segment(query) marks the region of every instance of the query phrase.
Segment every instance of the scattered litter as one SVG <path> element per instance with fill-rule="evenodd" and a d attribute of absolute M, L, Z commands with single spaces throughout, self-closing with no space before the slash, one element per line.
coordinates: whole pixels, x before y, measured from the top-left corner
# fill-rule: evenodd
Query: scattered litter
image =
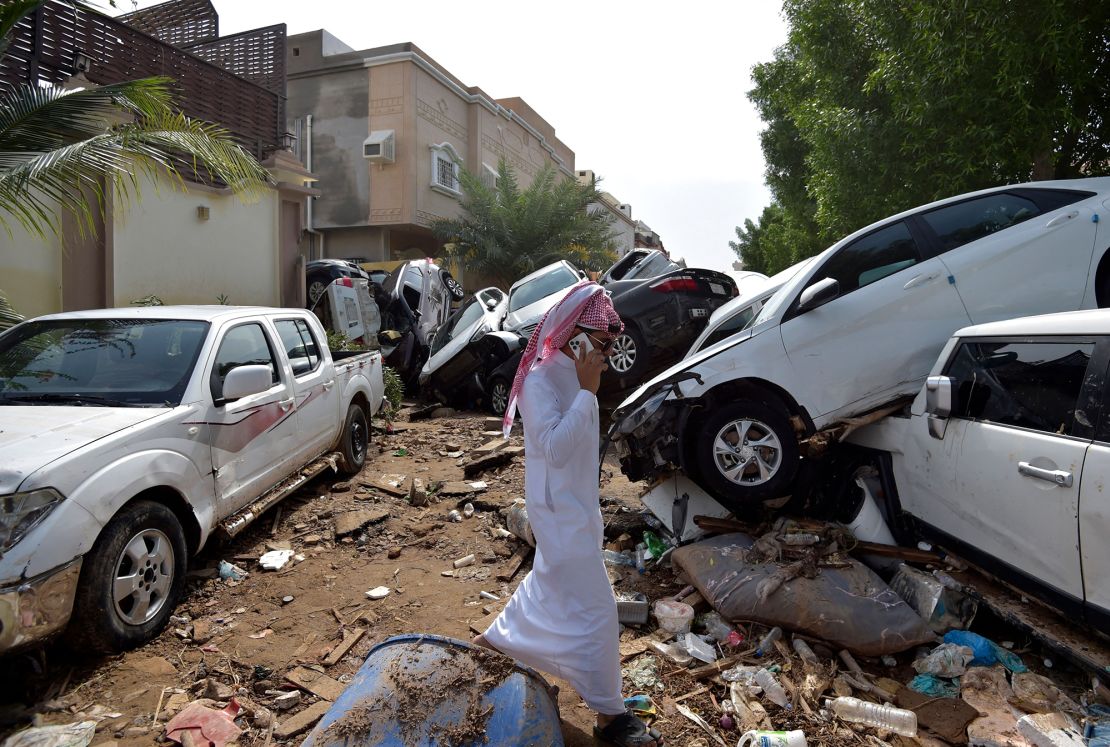
<path fill-rule="evenodd" d="M 1005 649 L 988 639 L 970 631 L 954 630 L 944 635 L 944 642 L 966 646 L 973 651 L 974 657 L 970 662 L 970 666 L 990 666 L 996 663 L 1001 663 L 1014 674 L 1029 671 L 1018 655 Z"/>
<path fill-rule="evenodd" d="M 1078 727 L 1070 717 L 1062 713 L 1042 713 L 1027 715 L 1019 719 L 1017 723 L 1018 732 L 1037 747 L 1085 747 L 1087 743 Z"/>
<path fill-rule="evenodd" d="M 240 581 L 244 579 L 249 575 L 248 572 L 237 566 L 222 559 L 219 564 L 218 570 L 220 578 L 226 580 Z"/>
<path fill-rule="evenodd" d="M 726 643 L 733 630 L 732 626 L 721 617 L 719 613 L 712 611 L 696 617 L 695 623 L 701 626 L 712 639 L 720 643 Z"/>
<path fill-rule="evenodd" d="M 447 515 L 448 520 L 452 521 L 457 523 L 463 520 L 462 514 L 456 509 L 452 509 Z"/>
<path fill-rule="evenodd" d="M 802 660 L 806 663 L 811 665 L 815 665 L 819 664 L 819 660 L 815 653 L 805 640 L 794 636 L 792 642 L 793 648 Z"/>
<path fill-rule="evenodd" d="M 607 565 L 617 567 L 622 566 L 631 567 L 635 567 L 635 562 L 632 557 L 625 553 L 607 550 L 602 551 L 604 561 Z"/>
<path fill-rule="evenodd" d="M 687 651 L 692 656 L 705 663 L 712 663 L 716 661 L 718 657 L 714 647 L 707 643 L 694 633 L 689 632 L 684 635 L 684 644 Z"/>
<path fill-rule="evenodd" d="M 804 731 L 799 730 L 783 731 L 753 730 L 742 735 L 737 747 L 808 747 Z"/>
<path fill-rule="evenodd" d="M 663 690 L 664 686 L 659 677 L 657 660 L 652 656 L 640 656 L 633 662 L 622 669 L 622 674 L 634 688 L 641 690 Z"/>
<path fill-rule="evenodd" d="M 617 594 L 617 600 L 618 622 L 625 625 L 643 625 L 648 622 L 650 611 L 647 596 L 639 592 L 631 593 L 623 592 Z"/>
<path fill-rule="evenodd" d="M 920 674 L 928 674 L 943 678 L 949 678 L 958 677 L 965 673 L 969 664 L 975 657 L 975 653 L 970 647 L 951 643 L 946 643 L 937 647 L 927 656 L 917 660 L 913 664 L 914 669 Z"/>
<path fill-rule="evenodd" d="M 884 655 L 880 658 L 883 665 L 889 668 L 893 668 L 898 666 L 898 662 L 896 658 L 890 655 Z"/>
<path fill-rule="evenodd" d="M 166 725 L 166 739 L 183 744 L 204 745 L 210 744 L 214 747 L 222 747 L 237 738 L 243 731 L 234 724 L 234 720 L 240 709 L 239 704 L 233 700 L 224 710 L 218 711 L 196 702 L 190 704 L 185 708 Z"/>
<path fill-rule="evenodd" d="M 455 575 L 454 571 L 452 570 L 448 570 L 444 571 L 441 571 L 441 576 L 448 577 L 454 577 Z"/>
<path fill-rule="evenodd" d="M 682 666 L 688 666 L 694 659 L 687 651 L 683 643 L 679 642 L 666 643 L 659 641 L 651 641 L 649 644 L 655 651 L 673 663 Z"/>
<path fill-rule="evenodd" d="M 281 711 L 289 710 L 301 702 L 302 694 L 300 690 L 292 690 L 294 691 L 283 692 L 274 699 L 273 704 L 275 709 Z"/>
<path fill-rule="evenodd" d="M 94 738 L 97 722 L 92 720 L 62 725 L 32 727 L 15 733 L 4 741 L 3 747 L 84 747 L 90 744 Z"/>
<path fill-rule="evenodd" d="M 484 599 L 492 601 L 500 601 L 500 597 L 495 594 L 483 590 L 479 592 L 479 596 Z"/>
<path fill-rule="evenodd" d="M 285 605 L 290 603 L 294 601 L 295 597 L 291 595 L 287 595 L 282 597 L 282 604 Z"/>
<path fill-rule="evenodd" d="M 667 632 L 676 634 L 689 632 L 694 615 L 694 609 L 687 604 L 670 600 L 657 600 L 653 607 L 653 612 L 661 628 Z"/>
<path fill-rule="evenodd" d="M 393 457 L 406 457 L 410 455 L 410 452 L 405 448 L 399 448 L 392 452 Z"/>
<path fill-rule="evenodd" d="M 463 506 L 462 513 L 463 517 L 468 519 L 474 516 L 475 510 L 473 504 L 468 502 Z"/>
<path fill-rule="evenodd" d="M 754 680 L 762 689 L 765 696 L 775 704 L 784 709 L 791 709 L 792 705 L 788 698 L 784 689 L 777 679 L 774 673 L 765 668 L 762 668 L 755 673 Z"/>
<path fill-rule="evenodd" d="M 528 519 L 525 501 L 521 499 L 516 499 L 511 507 L 509 507 L 506 514 L 506 528 L 513 534 L 533 547 L 535 547 L 535 540 Z"/>
<path fill-rule="evenodd" d="M 910 689 L 921 694 L 939 698 L 957 698 L 960 693 L 960 687 L 958 683 L 928 673 L 915 676 L 908 685 Z"/>
<path fill-rule="evenodd" d="M 273 633 L 272 629 L 267 628 L 251 635 L 247 636 L 252 639 L 260 639 L 264 638 Z"/>
<path fill-rule="evenodd" d="M 779 640 L 784 636 L 781 627 L 775 626 L 764 636 L 756 647 L 755 654 L 757 658 L 763 657 L 767 652 L 771 650 L 775 642 Z"/>
<path fill-rule="evenodd" d="M 476 557 L 473 553 L 453 561 L 453 567 L 456 569 L 462 568 L 474 564 Z"/>
<path fill-rule="evenodd" d="M 851 697 L 839 697 L 831 701 L 829 708 L 839 717 L 846 721 L 891 731 L 902 736 L 917 737 L 917 717 L 913 711 L 861 700 Z"/>
<path fill-rule="evenodd" d="M 958 584 L 954 588 L 935 577 L 905 564 L 900 564 L 897 572 L 891 581 L 891 588 L 923 618 L 934 632 L 941 634 L 954 629 L 965 629 L 972 623 L 977 611 L 977 602 L 969 596 L 961 591 Z M 956 583 L 946 574 L 942 574 L 949 582 Z"/>
<path fill-rule="evenodd" d="M 1011 683 L 1014 695 L 1010 702 L 1025 711 L 1032 713 L 1048 713 L 1058 711 L 1078 713 L 1079 709 L 1077 704 L 1065 695 L 1049 678 L 1030 672 L 1013 674 Z"/>
<path fill-rule="evenodd" d="M 681 714 L 704 730 L 715 742 L 723 747 L 727 747 L 726 743 L 718 736 L 716 732 L 707 722 L 686 706 L 682 704 L 676 704 L 675 707 Z"/>
<path fill-rule="evenodd" d="M 471 481 L 467 483 L 471 488 L 477 491 L 484 490 L 488 488 L 488 483 L 484 481 Z"/>
<path fill-rule="evenodd" d="M 624 699 L 624 704 L 626 708 L 631 710 L 638 716 L 642 718 L 654 718 L 657 714 L 657 710 L 649 695 L 643 694 L 637 694 Z"/>
<path fill-rule="evenodd" d="M 384 598 L 389 595 L 390 589 L 385 586 L 378 586 L 366 592 L 368 598 L 376 600 Z"/>
<path fill-rule="evenodd" d="M 264 553 L 259 559 L 259 563 L 264 570 L 268 570 L 277 571 L 284 567 L 294 555 L 293 550 L 274 550 Z"/>

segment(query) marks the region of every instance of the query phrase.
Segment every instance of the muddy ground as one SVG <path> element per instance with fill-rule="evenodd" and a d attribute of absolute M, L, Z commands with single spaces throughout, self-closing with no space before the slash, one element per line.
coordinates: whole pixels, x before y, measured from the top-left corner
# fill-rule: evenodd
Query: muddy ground
<path fill-rule="evenodd" d="M 33 715 L 43 725 L 97 720 L 95 744 L 144 745 L 160 742 L 167 719 L 200 697 L 223 705 L 234 695 L 248 713 L 236 722 L 244 730 L 239 745 L 298 744 L 330 698 L 352 678 L 373 646 L 398 633 L 430 633 L 468 640 L 502 606 L 530 567 L 528 560 L 512 575 L 524 544 L 500 531 L 506 522 L 500 512 L 523 494 L 523 457 L 474 477 L 488 486 L 470 496 L 443 496 L 463 480 L 463 467 L 475 450 L 493 439 L 490 420 L 481 415 L 453 414 L 414 422 L 398 421 L 395 434 L 376 432 L 365 470 L 355 479 L 317 478 L 226 546 L 209 546 L 193 563 L 185 595 L 169 627 L 152 642 L 120 656 L 85 658 L 58 645 L 5 662 L 6 705 L 0 707 L 0 737 Z M 672 745 L 720 744 L 680 712 L 686 707 L 716 726 L 727 689 L 718 681 L 693 679 L 686 670 L 649 653 L 634 654 L 655 624 L 622 631 L 628 666 L 655 668 L 654 682 L 637 684 L 626 676 L 624 693 L 650 692 L 660 713 L 655 725 Z M 810 744 L 876 744 L 875 733 L 826 722 L 816 715 L 820 703 L 793 696 L 800 709 L 786 712 L 768 703 L 769 725 L 806 729 Z M 638 499 L 645 485 L 629 483 L 614 465 L 607 465 L 600 494 L 610 540 L 628 531 L 638 541 L 643 527 Z M 568 746 L 593 745 L 593 716 L 566 683 L 557 682 L 564 740 Z M 644 591 L 651 600 L 676 593 L 683 585 L 667 567 L 641 575 L 629 567 L 612 571 L 618 591 Z M 446 484 L 426 505 L 411 505 L 403 490 L 392 490 L 382 477 L 402 475 L 427 487 Z M 268 549 L 290 548 L 304 559 L 275 572 L 262 571 L 256 560 Z M 871 681 L 906 682 L 914 675 L 906 655 L 894 669 L 867 661 L 864 668 L 883 670 Z M 227 560 L 250 572 L 241 582 L 213 577 L 219 560 Z M 447 513 L 469 501 L 476 508 L 473 516 L 454 523 Z M 775 656 L 787 671 L 803 672 L 784 649 Z M 391 591 L 382 599 L 368 599 L 366 592 L 382 585 Z M 763 630 L 741 627 L 748 646 Z M 474 554 L 475 562 L 455 570 L 453 561 Z M 518 430 L 508 447 L 522 445 Z M 731 746 L 737 734 L 721 732 Z M 481 597 L 485 591 L 501 601 Z"/>

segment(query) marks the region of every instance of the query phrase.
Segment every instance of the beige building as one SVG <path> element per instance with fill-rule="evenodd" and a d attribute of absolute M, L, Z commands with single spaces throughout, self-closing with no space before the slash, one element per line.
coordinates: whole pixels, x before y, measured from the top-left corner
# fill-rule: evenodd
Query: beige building
<path fill-rule="evenodd" d="M 314 242 L 312 257 L 356 258 L 375 263 L 437 254 L 440 246 L 427 228 L 436 217 L 457 217 L 461 195 L 457 169 L 459 164 L 493 181 L 499 158 L 507 158 L 524 187 L 545 163 L 554 164 L 564 176 L 574 177 L 574 153 L 556 137 L 554 128 L 520 98 L 494 99 L 477 87 L 467 86 L 411 42 L 361 51 L 355 51 L 324 30 L 290 36 L 287 41 L 287 112 L 290 130 L 297 136 L 297 153 L 318 178 L 319 197 L 311 200 L 306 226 Z"/>
<path fill-rule="evenodd" d="M 600 192 L 600 202 L 592 203 L 588 208 L 591 213 L 601 212 L 609 216 L 613 244 L 618 257 L 623 257 L 635 247 L 637 221 L 632 219 L 632 209 L 630 204 L 622 203 L 609 192 Z M 591 170 L 577 170 L 576 175 L 579 182 L 587 185 L 593 183 L 596 179 L 595 173 Z"/>

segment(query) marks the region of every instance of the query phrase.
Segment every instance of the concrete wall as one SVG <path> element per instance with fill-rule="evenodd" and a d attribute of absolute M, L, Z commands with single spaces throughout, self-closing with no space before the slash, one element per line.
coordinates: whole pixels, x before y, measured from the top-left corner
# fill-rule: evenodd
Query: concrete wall
<path fill-rule="evenodd" d="M 10 215 L 4 215 L 4 220 L 11 231 L 11 235 L 0 225 L 0 289 L 7 297 L 17 311 L 28 318 L 58 311 L 62 309 L 62 266 L 63 258 L 62 239 L 52 236 L 44 241 L 22 229 Z"/>
<path fill-rule="evenodd" d="M 162 179 L 159 184 L 143 183 L 141 203 L 116 213 L 111 234 L 114 296 L 111 300 L 115 306 L 127 306 L 133 300 L 154 294 L 168 304 L 215 304 L 222 293 L 235 305 L 280 305 L 281 299 L 278 277 L 279 199 L 270 191 L 254 202 L 245 203 L 236 196 L 197 189 L 184 192 Z M 197 206 L 209 207 L 209 219 L 198 219 Z"/>

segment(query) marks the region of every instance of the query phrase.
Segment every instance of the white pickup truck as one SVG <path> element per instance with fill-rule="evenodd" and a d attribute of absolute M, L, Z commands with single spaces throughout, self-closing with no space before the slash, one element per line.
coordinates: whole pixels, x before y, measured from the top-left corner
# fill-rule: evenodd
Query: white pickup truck
<path fill-rule="evenodd" d="M 0 655 L 62 632 L 72 617 L 82 624 L 70 626 L 66 636 L 83 647 L 106 651 L 131 647 L 156 635 L 165 625 L 184 586 L 187 562 L 215 532 L 232 537 L 311 477 L 332 466 L 347 474 L 358 473 L 366 459 L 370 417 L 380 409 L 384 392 L 380 353 L 330 353 L 322 327 L 312 313 L 296 309 L 168 306 L 55 314 L 27 321 L 0 335 Z"/>

